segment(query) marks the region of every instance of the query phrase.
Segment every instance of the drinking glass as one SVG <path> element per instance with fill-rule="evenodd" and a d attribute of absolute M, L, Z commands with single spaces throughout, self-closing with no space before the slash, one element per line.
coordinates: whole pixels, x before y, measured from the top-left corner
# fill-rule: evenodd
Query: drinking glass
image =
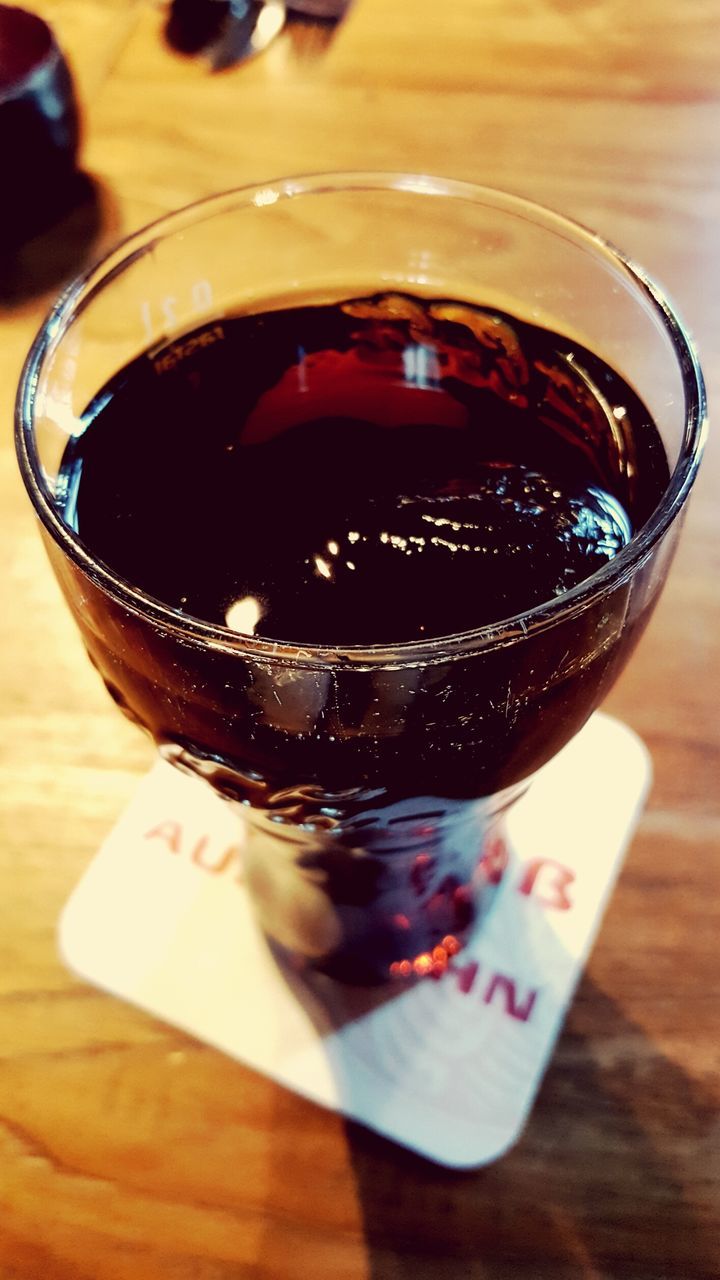
<path fill-rule="evenodd" d="M 166 760 L 201 777 L 242 811 L 247 821 L 245 877 L 260 923 L 271 941 L 294 960 L 349 982 L 372 982 L 441 972 L 488 908 L 501 870 L 491 835 L 498 817 L 587 720 L 620 672 L 644 629 L 666 576 L 702 450 L 705 427 L 703 382 L 692 345 L 667 300 L 641 270 L 596 234 L 522 198 L 445 179 L 399 174 L 348 174 L 288 178 L 221 194 L 176 212 L 132 236 L 69 288 L 44 323 L 26 362 L 17 403 L 17 452 L 51 562 L 92 661 L 121 710 L 151 733 Z M 477 304 L 547 328 L 583 344 L 624 377 L 648 407 L 664 442 L 672 475 L 660 503 L 628 545 L 598 572 L 555 599 L 471 631 L 392 645 L 297 645 L 292 638 L 245 635 L 184 614 L 151 597 L 98 559 L 65 521 L 55 485 L 68 439 L 83 431 L 83 413 L 101 388 L 131 360 L 219 317 L 390 291 Z"/>
<path fill-rule="evenodd" d="M 49 25 L 38 15 L 15 6 L 0 4 L 0 172 L 3 176 L 3 195 L 0 204 L 0 253 L 4 253 L 36 234 L 68 209 L 72 188 L 78 177 L 76 166 L 79 138 L 79 114 L 69 67 Z"/>

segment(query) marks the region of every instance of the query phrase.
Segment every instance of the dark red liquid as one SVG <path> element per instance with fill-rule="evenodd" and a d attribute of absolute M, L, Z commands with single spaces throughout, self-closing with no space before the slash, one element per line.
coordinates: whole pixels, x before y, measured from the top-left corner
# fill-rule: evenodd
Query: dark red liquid
<path fill-rule="evenodd" d="M 274 640 L 309 646 L 373 646 L 432 639 L 502 621 L 564 593 L 609 562 L 651 515 L 669 480 L 664 449 L 647 411 L 629 386 L 596 356 L 554 333 L 463 304 L 394 296 L 221 319 L 124 368 L 88 407 L 85 432 L 68 446 L 57 491 L 64 515 L 94 556 L 152 597 L 188 615 Z M 329 947 L 331 970 L 360 978 L 432 947 L 448 934 L 461 938 L 473 919 L 473 876 L 481 841 L 477 801 L 520 782 L 556 753 L 599 703 L 640 632 L 654 599 L 641 572 L 557 624 L 459 657 L 373 665 L 349 656 L 329 669 L 308 651 L 295 661 L 268 661 L 188 639 L 116 602 L 67 560 L 57 566 L 92 657 L 116 700 L 177 757 L 244 802 L 288 840 L 296 873 L 307 885 L 321 883 L 342 936 Z M 271 930 L 280 891 L 263 863 L 254 879 Z M 280 940 L 303 951 L 303 940 L 279 932 Z"/>
<path fill-rule="evenodd" d="M 607 563 L 645 520 L 668 482 L 664 453 L 647 413 L 632 392 L 599 361 L 542 331 L 523 327 L 514 340 L 505 320 L 453 304 L 420 305 L 397 298 L 373 305 L 307 307 L 221 321 L 123 371 L 90 407 L 87 430 L 68 450 L 64 467 L 65 516 L 95 555 L 148 594 L 193 616 L 282 641 L 329 646 L 386 644 L 453 634 L 507 618 L 563 593 Z M 248 608 L 232 610 L 237 601 L 256 602 Z"/>

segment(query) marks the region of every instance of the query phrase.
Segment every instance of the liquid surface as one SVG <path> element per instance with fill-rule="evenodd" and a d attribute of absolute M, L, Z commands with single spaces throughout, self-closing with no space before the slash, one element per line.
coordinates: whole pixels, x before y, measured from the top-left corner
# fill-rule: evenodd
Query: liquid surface
<path fill-rule="evenodd" d="M 189 615 L 267 638 L 308 644 L 370 645 L 433 638 L 496 622 L 550 600 L 596 572 L 619 552 L 656 507 L 668 481 L 668 466 L 656 428 L 632 389 L 597 357 L 553 333 L 460 303 L 388 295 L 219 320 L 125 367 L 88 407 L 85 432 L 68 445 L 56 495 L 66 518 L 95 556 L 151 596 Z"/>

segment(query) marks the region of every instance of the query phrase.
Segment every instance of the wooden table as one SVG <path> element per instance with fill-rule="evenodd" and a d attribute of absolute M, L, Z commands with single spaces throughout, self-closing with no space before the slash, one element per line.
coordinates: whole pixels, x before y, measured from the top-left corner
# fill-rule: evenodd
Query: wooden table
<path fill-rule="evenodd" d="M 175 1031 L 71 978 L 58 961 L 54 928 L 61 906 L 151 759 L 150 745 L 117 715 L 87 663 L 44 559 L 11 449 L 11 405 L 22 357 L 60 276 L 76 268 L 96 222 L 95 248 L 171 207 L 221 188 L 286 172 L 355 167 L 422 169 L 506 187 L 562 209 L 599 229 L 644 263 L 677 301 L 701 347 L 712 402 L 720 387 L 720 30 L 713 0 L 622 2 L 618 0 L 446 0 L 358 0 L 331 44 L 288 32 L 256 62 L 213 77 L 203 62 L 174 55 L 162 42 L 163 7 L 143 0 L 34 0 L 53 23 L 75 70 L 85 117 L 83 164 L 95 183 L 95 198 L 50 239 L 28 246 L 0 315 L 2 537 L 0 863 L 0 1270 L 3 1280 L 226 1280 L 250 1276 L 278 1280 L 570 1279 L 709 1280 L 720 1271 L 719 786 L 720 742 L 718 564 L 720 448 L 712 441 L 669 585 L 646 639 L 608 705 L 643 735 L 654 756 L 655 787 L 527 1130 L 516 1148 L 496 1165 L 469 1175 L 445 1172 L 303 1101 Z"/>

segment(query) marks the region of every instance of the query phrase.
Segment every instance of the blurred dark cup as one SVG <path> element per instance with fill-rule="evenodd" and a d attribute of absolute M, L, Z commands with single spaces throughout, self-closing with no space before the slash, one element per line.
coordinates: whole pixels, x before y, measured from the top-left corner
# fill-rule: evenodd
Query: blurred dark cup
<path fill-rule="evenodd" d="M 21 242 L 47 226 L 66 209 L 76 180 L 79 133 L 78 110 L 70 71 L 51 29 L 39 16 L 19 8 L 0 4 L 0 168 L 3 196 L 0 206 L 0 231 L 5 245 Z"/>

